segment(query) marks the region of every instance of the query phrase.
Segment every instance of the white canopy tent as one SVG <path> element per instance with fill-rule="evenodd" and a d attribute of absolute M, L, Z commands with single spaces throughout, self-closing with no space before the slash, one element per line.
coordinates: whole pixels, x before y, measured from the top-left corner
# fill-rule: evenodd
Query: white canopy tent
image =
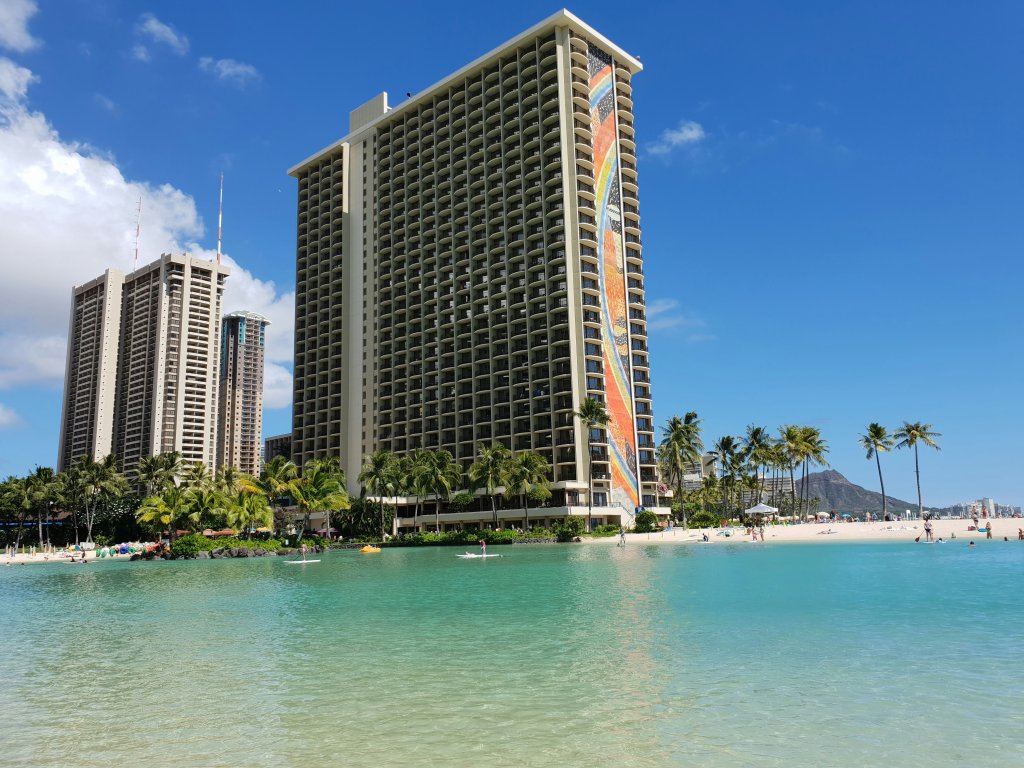
<path fill-rule="evenodd" d="M 745 513 L 748 516 L 764 516 L 776 514 L 778 509 L 762 503 L 758 503 L 757 505 L 746 510 Z"/>

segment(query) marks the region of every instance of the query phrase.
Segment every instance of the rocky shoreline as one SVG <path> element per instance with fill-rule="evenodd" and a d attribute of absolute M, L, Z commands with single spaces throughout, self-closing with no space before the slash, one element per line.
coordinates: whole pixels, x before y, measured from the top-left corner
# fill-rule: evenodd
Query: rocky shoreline
<path fill-rule="evenodd" d="M 301 550 L 289 547 L 269 550 L 261 547 L 239 547 L 235 548 L 220 548 L 209 551 L 201 551 L 191 556 L 175 556 L 169 553 L 158 553 L 154 552 L 138 553 L 131 556 L 130 561 L 145 560 L 194 560 L 288 556 L 301 554 Z M 307 548 L 307 554 L 314 553 L 322 553 L 326 551 L 326 547 L 315 546 Z"/>

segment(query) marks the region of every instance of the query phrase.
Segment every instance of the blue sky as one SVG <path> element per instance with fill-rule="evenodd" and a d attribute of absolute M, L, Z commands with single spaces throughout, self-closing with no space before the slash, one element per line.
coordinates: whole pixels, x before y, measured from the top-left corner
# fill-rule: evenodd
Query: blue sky
<path fill-rule="evenodd" d="M 929 421 L 943 434 L 941 452 L 922 455 L 925 502 L 937 505 L 989 495 L 1004 503 L 1024 503 L 1018 443 L 1024 424 L 1021 388 L 1022 287 L 1024 10 L 1018 3 L 750 2 L 696 4 L 593 2 L 569 9 L 642 60 L 646 68 L 634 81 L 656 421 L 693 408 L 704 418 L 707 443 L 755 424 L 809 423 L 820 427 L 831 447 L 831 464 L 854 481 L 874 489 L 878 478 L 855 440 L 870 420 L 896 427 L 903 419 Z M 273 323 L 265 432 L 289 430 L 288 385 L 294 256 L 295 185 L 285 169 L 345 133 L 348 112 L 383 89 L 398 97 L 418 91 L 558 9 L 553 5 L 268 3 L 227 4 L 4 0 L 0 18 L 0 369 L 0 476 L 55 462 L 70 285 L 98 275 L 106 264 L 130 268 L 137 196 L 144 196 L 142 259 L 174 246 L 205 254 L 215 247 L 217 173 L 226 173 L 224 250 L 238 265 L 227 303 L 266 312 Z M 912 455 L 885 456 L 887 490 L 903 499 L 915 498 Z"/>

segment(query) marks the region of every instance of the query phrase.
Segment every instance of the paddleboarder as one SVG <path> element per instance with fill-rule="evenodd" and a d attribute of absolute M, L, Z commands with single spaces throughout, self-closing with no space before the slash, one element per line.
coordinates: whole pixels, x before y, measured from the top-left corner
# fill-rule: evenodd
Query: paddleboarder
<path fill-rule="evenodd" d="M 481 549 L 481 554 L 482 556 L 486 556 L 486 542 L 483 538 L 479 542 Z"/>

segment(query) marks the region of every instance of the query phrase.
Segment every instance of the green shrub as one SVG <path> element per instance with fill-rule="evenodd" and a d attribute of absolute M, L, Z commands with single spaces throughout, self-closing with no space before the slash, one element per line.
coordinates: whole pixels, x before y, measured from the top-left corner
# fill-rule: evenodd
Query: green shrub
<path fill-rule="evenodd" d="M 554 526 L 554 532 L 558 541 L 563 542 L 570 541 L 584 533 L 586 526 L 586 520 L 580 516 L 568 516 L 562 521 Z"/>
<path fill-rule="evenodd" d="M 448 511 L 453 512 L 463 512 L 467 509 L 474 503 L 475 499 L 473 495 L 468 493 L 459 493 L 453 497 L 447 504 Z"/>
<path fill-rule="evenodd" d="M 609 537 L 619 535 L 619 526 L 614 524 L 605 524 L 595 527 L 592 533 L 592 536 L 597 537 Z"/>
<path fill-rule="evenodd" d="M 552 493 L 547 487 L 541 486 L 534 486 L 528 491 L 526 495 L 532 507 L 536 508 L 546 506 L 552 497 Z"/>
<path fill-rule="evenodd" d="M 708 511 L 699 511 L 688 518 L 687 522 L 689 527 L 694 528 L 711 528 L 718 527 L 720 523 L 720 519 L 715 513 Z"/>
<path fill-rule="evenodd" d="M 647 533 L 655 531 L 659 529 L 657 515 L 653 512 L 645 510 L 638 513 L 635 518 L 634 525 L 634 532 L 639 533 Z"/>
<path fill-rule="evenodd" d="M 195 533 L 178 538 L 171 547 L 171 552 L 175 557 L 184 558 L 197 556 L 198 552 L 205 550 L 204 542 L 210 541 L 205 537 Z"/>

